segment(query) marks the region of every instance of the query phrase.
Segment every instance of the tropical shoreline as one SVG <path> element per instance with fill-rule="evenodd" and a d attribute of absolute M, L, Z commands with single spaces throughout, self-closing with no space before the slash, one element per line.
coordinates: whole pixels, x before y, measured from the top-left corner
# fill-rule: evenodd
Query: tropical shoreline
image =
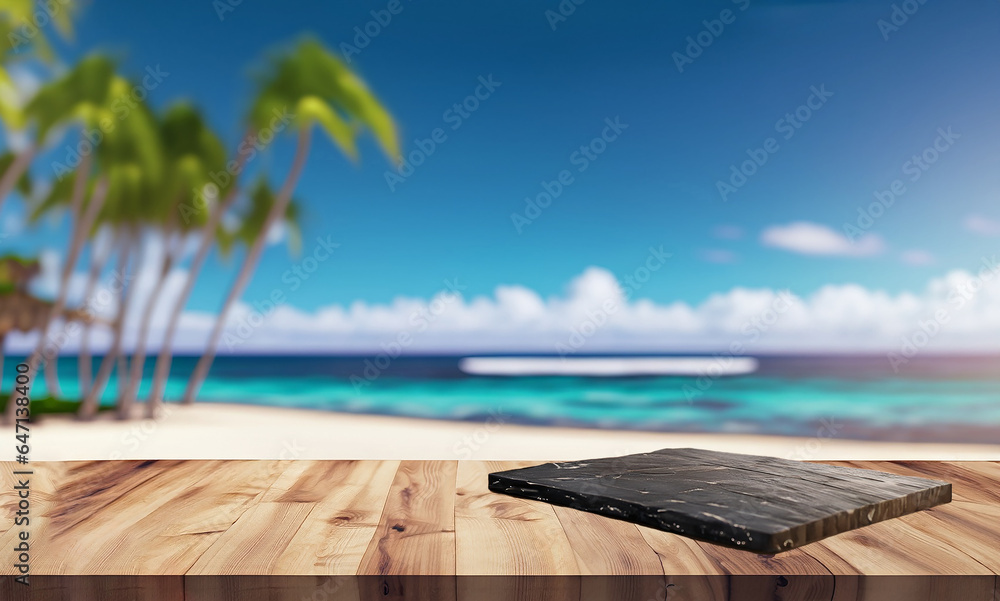
<path fill-rule="evenodd" d="M 31 461 L 147 459 L 387 459 L 566 460 L 644 452 L 667 447 L 692 447 L 809 460 L 1000 460 L 1000 445 L 948 443 L 880 442 L 821 435 L 811 438 L 751 435 L 654 432 L 536 426 L 507 423 L 501 414 L 477 421 L 453 421 L 339 413 L 325 411 L 223 403 L 200 403 L 190 406 L 168 405 L 157 420 L 120 420 L 105 414 L 90 422 L 80 422 L 71 416 L 48 416 L 32 428 Z M 0 456 L 2 461 L 13 461 L 13 447 Z M 0 428 L 2 435 L 12 435 L 12 427 Z"/>

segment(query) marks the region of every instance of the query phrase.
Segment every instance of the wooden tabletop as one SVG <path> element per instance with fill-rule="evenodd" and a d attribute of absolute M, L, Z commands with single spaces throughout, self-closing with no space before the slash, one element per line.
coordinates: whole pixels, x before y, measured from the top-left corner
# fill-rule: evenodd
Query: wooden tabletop
<path fill-rule="evenodd" d="M 718 546 L 563 507 L 491 493 L 487 489 L 487 473 L 541 462 L 415 461 L 298 461 L 124 461 L 35 463 L 31 467 L 31 566 L 33 599 L 105 599 L 97 592 L 109 586 L 136 599 L 444 599 L 633 599 L 640 601 L 687 599 L 875 599 L 995 601 L 1000 563 L 1000 462 L 827 462 L 950 481 L 954 486 L 951 504 L 852 531 L 776 556 L 764 556 Z M 0 525 L 0 574 L 14 574 L 13 550 L 20 528 L 12 524 L 18 501 L 14 488 L 16 464 L 4 463 L 0 499 L 6 514 Z M 10 575 L 0 580 L 1 599 L 29 598 Z"/>

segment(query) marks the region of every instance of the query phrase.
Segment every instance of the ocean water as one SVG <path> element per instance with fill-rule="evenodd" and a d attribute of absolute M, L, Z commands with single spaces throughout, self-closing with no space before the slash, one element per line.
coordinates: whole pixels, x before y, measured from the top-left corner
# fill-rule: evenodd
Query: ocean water
<path fill-rule="evenodd" d="M 955 441 L 1000 443 L 1000 356 L 916 357 L 896 372 L 884 356 L 820 357 L 758 357 L 760 367 L 753 374 L 727 377 L 663 377 L 470 376 L 460 371 L 458 356 L 399 357 L 391 360 L 360 357 L 231 357 L 218 357 L 199 397 L 204 401 L 241 403 L 359 413 L 476 421 L 493 417 L 512 423 L 691 432 L 729 432 L 907 441 Z M 168 389 L 168 398 L 178 398 L 197 358 L 177 357 Z M 64 395 L 77 394 L 75 359 L 60 359 L 60 374 Z M 152 361 L 148 362 L 142 392 L 149 390 Z M 105 400 L 110 403 L 115 392 L 114 375 Z M 35 394 L 45 392 L 41 377 Z M 8 359 L 9 375 L 15 359 Z"/>

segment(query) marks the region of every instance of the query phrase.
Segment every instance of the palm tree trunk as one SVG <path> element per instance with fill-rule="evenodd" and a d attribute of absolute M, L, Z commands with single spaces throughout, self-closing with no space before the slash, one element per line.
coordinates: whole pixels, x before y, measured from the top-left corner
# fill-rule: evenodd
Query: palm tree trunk
<path fill-rule="evenodd" d="M 29 394 L 41 361 L 49 330 L 53 322 L 62 314 L 66 304 L 69 280 L 81 249 L 104 201 L 107 190 L 107 181 L 103 177 L 98 183 L 82 217 L 80 216 L 86 191 L 86 184 L 89 177 L 92 155 L 85 155 L 77 169 L 71 200 L 71 218 L 75 224 L 72 232 L 69 250 L 61 276 L 60 288 L 45 325 L 41 330 L 38 343 L 26 362 L 28 366 L 26 387 Z M 7 419 L 13 417 L 13 413 L 8 408 Z M 57 348 L 54 355 L 58 355 Z"/>
<path fill-rule="evenodd" d="M 2 393 L 2 386 L 3 370 L 5 358 L 5 346 L 6 332 L 2 332 L 4 333 L 0 333 L 0 393 Z M 9 403 L 13 402 L 14 392 L 13 387 L 8 402 Z"/>
<path fill-rule="evenodd" d="M 76 222 L 67 259 L 62 271 L 60 285 L 57 298 L 40 342 L 40 350 L 52 325 L 59 317 L 65 308 L 69 291 L 69 285 L 73 270 L 103 203 L 105 186 L 101 186 L 100 198 L 96 187 L 82 218 L 78 219 L 83 197 L 85 193 L 86 181 L 80 186 L 80 174 L 74 184 L 74 196 L 80 194 L 80 205 L 74 198 L 74 217 Z M 44 371 L 49 395 L 53 397 L 62 397 L 58 376 L 58 360 L 60 348 L 56 346 L 53 352 L 53 356 L 46 361 Z M 89 174 L 89 166 L 84 172 Z M 78 186 L 83 189 L 78 191 Z"/>
<path fill-rule="evenodd" d="M 130 372 L 119 405 L 119 414 L 127 418 L 137 397 L 143 374 L 148 336 L 155 307 L 174 263 L 174 256 L 176 249 L 166 247 L 158 278 L 149 297 L 146 301 L 140 321 L 140 327 L 135 347 L 132 355 Z M 168 237 L 173 228 L 169 225 L 165 233 Z M 177 246 L 182 246 L 182 237 Z"/>
<path fill-rule="evenodd" d="M 127 386 L 127 378 L 129 367 L 128 358 L 124 350 L 124 323 L 122 329 L 123 342 L 120 347 L 117 357 L 117 367 L 116 371 L 117 381 L 117 387 L 118 402 L 115 404 L 120 404 L 121 396 Z M 120 417 L 127 417 L 120 413 Z"/>
<path fill-rule="evenodd" d="M 55 398 L 63 397 L 59 382 L 58 369 L 59 349 L 57 348 L 50 360 L 46 361 L 44 367 L 44 374 L 48 395 Z"/>
<path fill-rule="evenodd" d="M 90 351 L 90 336 L 93 322 L 88 321 L 83 324 L 83 328 L 77 361 L 78 369 L 79 394 L 82 396 L 90 387 L 92 379 L 92 357 Z M 110 255 L 110 251 L 116 244 L 114 240 L 108 244 L 105 252 L 92 255 L 90 268 L 83 298 L 84 307 L 89 307 L 102 271 Z"/>
<path fill-rule="evenodd" d="M 100 399 L 102 395 L 121 352 L 124 324 L 129 308 L 131 297 L 136 287 L 133 282 L 124 285 L 119 294 L 119 304 L 118 311 L 112 326 L 113 331 L 112 343 L 102 359 L 95 381 L 84 397 L 78 412 L 78 417 L 85 420 L 93 418 L 99 409 Z M 129 260 L 134 244 L 134 232 L 129 232 L 126 236 L 121 245 L 117 268 L 122 275 L 123 281 L 128 281 L 127 271 Z"/>
<path fill-rule="evenodd" d="M 189 381 L 182 401 L 183 405 L 193 403 L 207 375 L 215 356 L 220 338 L 230 310 L 242 294 L 251 277 L 265 246 L 268 232 L 280 218 L 284 216 L 308 155 L 311 135 L 309 126 L 300 128 L 297 147 L 292 166 L 267 217 L 260 234 L 249 249 L 237 278 L 227 297 L 211 333 L 206 351 L 199 360 Z"/>
<path fill-rule="evenodd" d="M 217 229 L 224 215 L 237 197 L 238 185 L 234 182 L 222 201 L 214 206 L 203 229 L 204 233 L 188 270 L 188 275 L 181 293 L 172 309 L 155 366 L 152 386 L 146 406 L 146 417 L 154 417 L 163 401 L 172 360 L 172 346 L 180 318 L 203 266 L 214 243 Z M 240 152 L 236 160 L 237 164 L 233 172 L 238 175 L 242 170 L 248 155 Z M 243 140 L 250 140 L 253 135 L 248 133 Z"/>
<path fill-rule="evenodd" d="M 20 153 L 16 155 L 13 161 L 0 179 L 0 207 L 2 207 L 3 202 L 16 186 L 18 181 L 28 169 L 33 159 L 37 152 L 37 146 L 31 145 Z"/>

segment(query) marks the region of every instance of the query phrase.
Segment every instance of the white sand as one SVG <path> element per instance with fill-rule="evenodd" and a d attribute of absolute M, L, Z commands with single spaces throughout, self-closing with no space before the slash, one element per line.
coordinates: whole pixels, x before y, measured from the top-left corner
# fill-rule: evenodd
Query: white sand
<path fill-rule="evenodd" d="M 734 434 L 682 434 L 523 426 L 504 423 L 503 415 L 479 422 L 455 422 L 344 414 L 307 410 L 205 403 L 187 407 L 172 406 L 157 420 L 120 421 L 107 417 L 84 424 L 67 417 L 51 418 L 31 428 L 31 460 L 182 459 L 470 459 L 503 460 L 569 460 L 643 452 L 666 447 L 693 447 L 807 460 L 850 459 L 1000 460 L 1000 445 L 885 443 L 847 440 L 818 436 L 812 439 Z M 0 460 L 14 460 L 14 435 L 12 427 L 0 428 Z"/>

